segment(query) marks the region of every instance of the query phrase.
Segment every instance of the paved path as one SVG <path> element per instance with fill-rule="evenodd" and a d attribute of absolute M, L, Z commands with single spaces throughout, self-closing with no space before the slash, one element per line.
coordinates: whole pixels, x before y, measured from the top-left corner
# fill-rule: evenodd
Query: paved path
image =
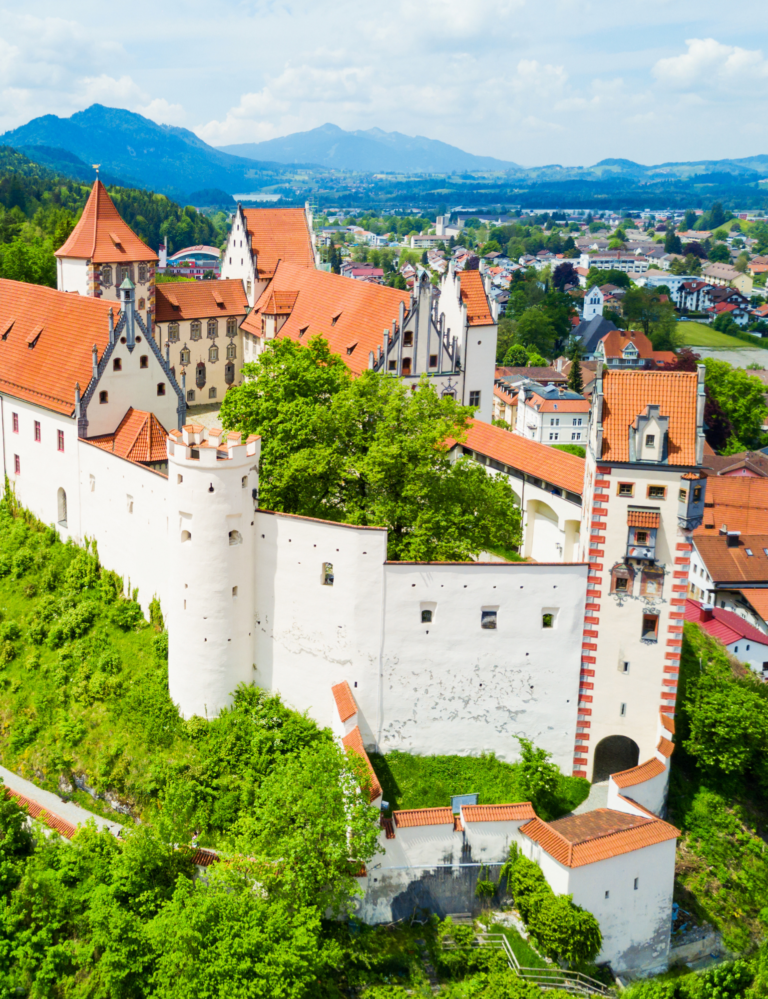
<path fill-rule="evenodd" d="M 594 809 L 607 807 L 608 795 L 608 781 L 592 783 L 588 797 L 579 805 L 575 808 L 571 814 L 581 814 L 590 811 Z"/>
<path fill-rule="evenodd" d="M 745 368 L 752 363 L 757 363 L 764 367 L 768 368 L 768 350 L 761 347 L 752 348 L 746 344 L 744 348 L 717 348 L 693 346 L 690 349 L 704 359 L 709 357 L 727 362 L 735 367 Z"/>
<path fill-rule="evenodd" d="M 72 802 L 63 801 L 58 795 L 40 788 L 33 783 L 21 777 L 4 767 L 0 766 L 0 776 L 7 787 L 31 799 L 46 810 L 60 817 L 75 826 L 80 825 L 85 825 L 89 820 L 93 820 L 99 828 L 108 830 L 116 836 L 122 828 L 121 824 L 101 817 Z"/>

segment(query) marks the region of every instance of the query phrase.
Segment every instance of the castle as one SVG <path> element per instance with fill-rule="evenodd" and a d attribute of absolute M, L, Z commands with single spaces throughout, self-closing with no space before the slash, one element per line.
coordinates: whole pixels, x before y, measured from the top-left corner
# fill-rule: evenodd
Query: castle
<path fill-rule="evenodd" d="M 349 691 L 358 748 L 426 754 L 491 752 L 513 761 L 522 736 L 547 750 L 565 773 L 624 782 L 638 815 L 661 813 L 666 792 L 692 530 L 703 518 L 703 373 L 598 370 L 583 477 L 580 531 L 571 562 L 389 563 L 386 531 L 266 511 L 258 504 L 259 439 L 214 430 L 188 419 L 184 365 L 177 369 L 152 315 L 152 253 L 116 228 L 107 246 L 80 227 L 100 230 L 91 211 L 59 253 L 64 288 L 74 273 L 84 283 L 74 293 L 0 280 L 0 398 L 4 471 L 20 502 L 67 539 L 95 538 L 103 565 L 120 573 L 145 606 L 156 595 L 169 625 L 169 692 L 184 716 L 215 717 L 240 683 L 257 683 L 327 726 L 345 727 L 337 691 Z M 405 377 L 430 360 L 432 342 L 457 351 L 472 327 L 458 278 L 451 275 L 445 310 L 438 316 L 425 287 L 406 305 L 399 291 L 394 327 L 366 351 L 366 331 L 358 314 L 354 346 L 346 329 L 347 354 L 375 367 Z M 275 263 L 272 280 L 286 267 L 287 286 L 272 288 L 251 257 L 251 289 L 243 292 L 254 305 L 241 326 L 269 337 L 288 330 L 302 293 L 286 293 L 303 279 L 295 265 Z M 435 366 L 440 390 L 459 383 L 487 353 L 494 317 L 474 305 L 481 352 L 449 372 Z M 533 474 L 556 459 L 548 446 L 525 441 Z M 95 266 L 121 280 L 117 292 L 92 296 Z M 145 264 L 144 311 L 137 308 L 135 282 Z M 327 274 L 330 289 L 346 293 L 351 280 Z M 73 249 L 93 254 L 71 268 L 65 254 Z M 330 300 L 322 306 L 331 318 L 344 312 Z M 462 336 L 445 337 L 448 316 Z M 413 364 L 404 370 L 407 340 Z"/>

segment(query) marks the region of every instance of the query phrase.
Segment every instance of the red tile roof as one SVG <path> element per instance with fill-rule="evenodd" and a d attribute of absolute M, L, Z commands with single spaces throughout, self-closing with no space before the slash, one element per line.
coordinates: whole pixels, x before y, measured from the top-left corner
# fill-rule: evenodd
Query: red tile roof
<path fill-rule="evenodd" d="M 743 620 L 737 613 L 716 607 L 712 611 L 713 616 L 708 620 L 702 620 L 702 603 L 690 598 L 686 598 L 685 620 L 696 623 L 703 630 L 726 646 L 743 639 L 764 645 L 768 645 L 768 636 Z"/>
<path fill-rule="evenodd" d="M 273 277 L 279 261 L 292 264 L 305 268 L 314 268 L 314 256 L 310 235 L 304 210 L 299 208 L 278 208 L 274 209 L 244 209 L 243 212 L 250 237 L 252 250 L 257 253 L 257 270 L 259 278 L 264 279 Z"/>
<path fill-rule="evenodd" d="M 332 352 L 340 355 L 350 369 L 356 374 L 368 369 L 369 354 L 382 344 L 382 336 L 385 329 L 391 332 L 392 322 L 398 320 L 401 301 L 408 310 L 411 296 L 406 292 L 288 263 L 280 263 L 274 277 L 242 324 L 242 330 L 261 337 L 261 314 L 269 314 L 274 295 L 288 292 L 295 296 L 293 306 L 278 335 L 305 344 L 313 335 L 320 335 L 328 341 Z M 286 303 L 290 299 L 285 296 L 281 300 Z"/>
<path fill-rule="evenodd" d="M 340 719 L 343 722 L 347 720 L 357 712 L 357 706 L 347 680 L 337 685 L 331 687 L 332 692 Z"/>
<path fill-rule="evenodd" d="M 190 858 L 195 865 L 206 867 L 211 865 L 220 859 L 217 853 L 201 848 L 196 848 L 191 854 L 191 858 Z"/>
<path fill-rule="evenodd" d="M 461 298 L 467 309 L 467 318 L 469 326 L 478 325 L 492 325 L 494 321 L 486 293 L 482 276 L 478 270 L 464 270 L 459 272 L 460 290 Z"/>
<path fill-rule="evenodd" d="M 100 358 L 109 341 L 109 311 L 113 309 L 117 318 L 117 303 L 57 291 L 48 287 L 0 279 L 0 330 L 6 331 L 0 337 L 0 389 L 10 395 L 66 415 L 74 413 L 76 382 L 84 392 L 92 377 L 92 348 L 95 343 Z M 31 331 L 41 328 L 33 346 L 28 343 Z"/>
<path fill-rule="evenodd" d="M 674 719 L 663 713 L 660 713 L 660 720 L 663 728 L 673 734 L 675 733 L 675 724 Z"/>
<path fill-rule="evenodd" d="M 611 331 L 600 340 L 605 358 L 618 358 L 623 356 L 623 352 L 631 343 L 635 346 L 641 359 L 650 359 L 653 354 L 653 348 L 651 342 L 644 333 L 637 331 L 624 331 L 616 329 Z"/>
<path fill-rule="evenodd" d="M 759 617 L 768 623 L 768 588 L 757 587 L 757 588 L 742 589 L 738 590 L 742 597 L 748 602 Z"/>
<path fill-rule="evenodd" d="M 677 838 L 680 834 L 677 829 L 662 820 L 649 817 L 632 815 L 605 808 L 601 808 L 548 823 L 537 818 L 522 827 L 519 831 L 538 844 L 551 856 L 560 863 L 571 868 L 583 866 Z"/>
<path fill-rule="evenodd" d="M 768 478 L 747 476 L 716 475 L 707 477 L 703 523 L 695 532 L 696 536 L 708 534 L 726 524 L 729 530 L 736 530 L 746 534 L 768 534 Z"/>
<path fill-rule="evenodd" d="M 461 813 L 466 822 L 524 821 L 535 818 L 536 814 L 530 801 L 518 803 L 491 805 L 463 805 Z"/>
<path fill-rule="evenodd" d="M 372 801 L 382 794 L 382 788 L 370 762 L 367 752 L 365 750 L 359 726 L 355 726 L 353 730 L 342 739 L 342 743 L 346 749 L 353 751 L 364 760 L 370 777 L 370 800 Z"/>
<path fill-rule="evenodd" d="M 160 322 L 206 318 L 220 316 L 245 316 L 248 309 L 248 303 L 241 279 L 222 279 L 216 280 L 193 282 L 162 282 L 156 286 L 156 306 L 155 321 Z"/>
<path fill-rule="evenodd" d="M 385 832 L 386 839 L 394 839 L 396 836 L 393 820 L 382 815 L 380 818 L 380 826 Z"/>
<path fill-rule="evenodd" d="M 664 737 L 660 737 L 657 747 L 657 751 L 661 753 L 666 759 L 672 756 L 674 749 L 674 744 L 669 740 Z"/>
<path fill-rule="evenodd" d="M 629 509 L 627 517 L 627 522 L 629 527 L 637 527 L 658 528 L 660 524 L 660 513 L 657 511 L 637 510 Z"/>
<path fill-rule="evenodd" d="M 525 438 L 504 429 L 475 419 L 470 424 L 464 446 L 516 469 L 530 474 L 578 495 L 582 494 L 585 463 L 584 459 Z"/>
<path fill-rule="evenodd" d="M 438 808 L 419 809 L 395 811 L 393 817 L 397 828 L 407 828 L 438 825 L 454 825 L 454 816 L 451 807 L 436 807 Z"/>
<path fill-rule="evenodd" d="M 732 548 L 727 545 L 727 537 L 719 533 L 699 534 L 694 536 L 695 547 L 712 579 L 715 583 L 729 583 L 737 585 L 749 582 L 768 583 L 768 556 L 764 553 L 768 546 L 768 534 L 741 534 Z M 747 550 L 751 551 L 753 555 L 747 555 Z"/>
<path fill-rule="evenodd" d="M 166 443 L 168 434 L 154 414 L 129 408 L 114 434 L 90 438 L 88 442 L 128 460 L 141 463 L 158 462 L 167 460 L 167 450 Z"/>
<path fill-rule="evenodd" d="M 629 428 L 650 404 L 660 405 L 660 416 L 669 417 L 668 448 L 668 464 L 673 465 L 696 465 L 696 449 L 697 431 L 696 422 L 698 382 L 696 372 L 650 371 L 620 371 L 609 369 L 603 371 L 603 426 L 602 459 L 624 463 L 629 460 Z"/>
<path fill-rule="evenodd" d="M 123 220 L 102 183 L 97 178 L 80 219 L 67 240 L 55 253 L 56 257 L 87 259 L 97 263 L 115 263 L 140 261 L 151 262 L 157 261 L 157 254 L 140 239 Z"/>
<path fill-rule="evenodd" d="M 665 772 L 666 768 L 655 756 L 642 764 L 624 771 L 612 774 L 611 777 L 619 788 L 627 787 L 634 786 L 652 779 Z"/>
<path fill-rule="evenodd" d="M 40 821 L 67 839 L 71 839 L 78 828 L 54 813 L 49 811 L 32 799 L 6 786 L 4 789 L 6 797 L 15 800 L 17 804 L 23 807 L 31 818 Z"/>

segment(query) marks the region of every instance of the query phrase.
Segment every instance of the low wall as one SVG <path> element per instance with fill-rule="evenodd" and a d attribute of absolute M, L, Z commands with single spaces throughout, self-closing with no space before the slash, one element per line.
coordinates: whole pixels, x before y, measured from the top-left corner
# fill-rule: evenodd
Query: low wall
<path fill-rule="evenodd" d="M 475 890 L 479 879 L 492 880 L 498 883 L 502 864 L 462 865 L 410 868 L 369 869 L 366 876 L 358 880 L 366 895 L 355 902 L 357 916 L 369 924 L 389 923 L 417 915 L 424 910 L 444 918 L 449 915 L 459 913 L 478 915 L 490 900 L 476 898 Z"/>

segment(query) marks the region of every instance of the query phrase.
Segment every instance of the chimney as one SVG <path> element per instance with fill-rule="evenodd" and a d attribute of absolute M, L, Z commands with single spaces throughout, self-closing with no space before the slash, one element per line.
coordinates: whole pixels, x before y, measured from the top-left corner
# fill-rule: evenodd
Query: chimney
<path fill-rule="evenodd" d="M 710 604 L 702 604 L 700 608 L 699 619 L 700 621 L 704 622 L 712 620 L 714 616 L 714 606 Z"/>

